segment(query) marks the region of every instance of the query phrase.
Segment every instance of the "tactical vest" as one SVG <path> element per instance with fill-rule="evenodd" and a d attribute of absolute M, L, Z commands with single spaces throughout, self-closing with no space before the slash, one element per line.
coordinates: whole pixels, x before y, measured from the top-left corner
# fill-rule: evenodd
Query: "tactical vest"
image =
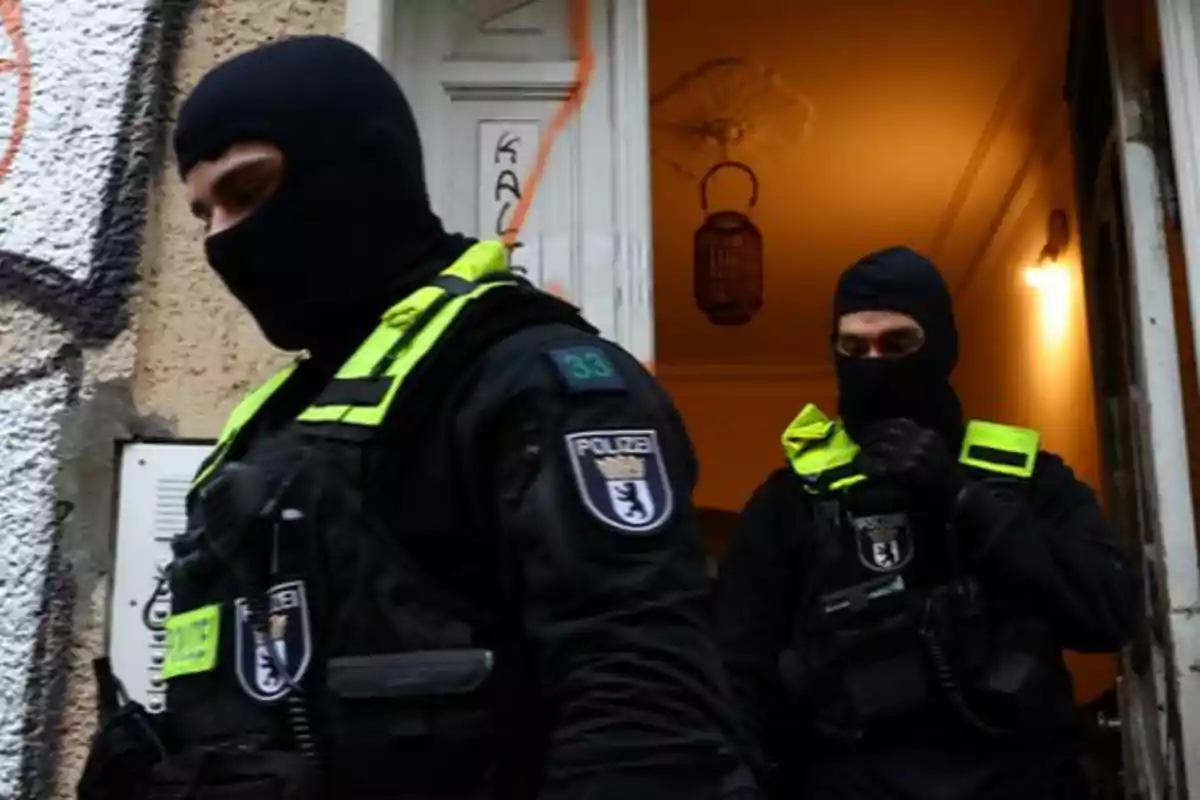
<path fill-rule="evenodd" d="M 818 724 L 842 737 L 862 735 L 861 721 L 901 717 L 925 706 L 932 677 L 951 684 L 958 679 L 948 673 L 931 677 L 919 608 L 931 598 L 959 592 L 956 555 L 946 521 L 912 506 L 899 490 L 875 485 L 854 466 L 859 449 L 842 426 L 810 403 L 786 429 L 780 439 L 789 463 L 809 499 L 816 544 L 805 555 L 796 603 L 795 642 L 781 663 L 782 676 L 795 695 L 820 698 L 820 708 L 810 709 Z M 1026 482 L 1033 474 L 1041 439 L 1036 431 L 981 421 L 969 422 L 958 458 L 974 479 Z M 953 621 L 949 636 L 987 638 L 986 619 Z M 986 668 L 987 641 L 965 647 L 975 670 Z M 935 641 L 933 658 L 940 659 L 943 642 Z M 944 539 L 947 547 L 930 546 Z M 981 616 L 973 610 L 963 618 Z"/>
<path fill-rule="evenodd" d="M 172 612 L 166 622 L 167 653 L 163 667 L 168 710 L 185 748 L 215 741 L 232 748 L 301 751 L 320 764 L 333 796 L 424 797 L 415 785 L 439 797 L 475 796 L 498 738 L 496 676 L 508 662 L 489 619 L 438 583 L 406 548 L 405 536 L 434 542 L 464 525 L 447 517 L 427 524 L 425 517 L 393 513 L 388 486 L 383 486 L 371 453 L 398 449 L 377 447 L 377 433 L 392 422 L 431 351 L 442 366 L 440 343 L 470 335 L 455 326 L 479 300 L 505 287 L 527 286 L 507 272 L 505 250 L 499 242 L 479 242 L 434 280 L 387 310 L 378 326 L 290 426 L 269 435 L 251 431 L 251 423 L 299 369 L 296 363 L 281 370 L 239 402 L 191 484 L 188 532 L 177 540 L 171 574 Z M 452 506 L 453 498 L 436 498 L 425 505 Z M 420 429 L 428 421 L 404 419 L 402 424 Z M 427 384 L 420 376 L 411 392 L 422 393 Z M 423 465 L 401 452 L 417 472 Z"/>
<path fill-rule="evenodd" d="M 380 325 L 336 373 L 333 384 L 296 418 L 301 423 L 329 423 L 378 429 L 406 379 L 471 301 L 500 286 L 515 284 L 506 269 L 502 245 L 497 242 L 479 242 L 432 282 L 387 310 Z M 263 406 L 296 370 L 296 362 L 277 372 L 239 402 L 228 417 L 211 455 L 203 462 L 193 480 L 193 488 L 199 486 L 219 467 L 226 454 L 236 445 L 240 433 Z"/>

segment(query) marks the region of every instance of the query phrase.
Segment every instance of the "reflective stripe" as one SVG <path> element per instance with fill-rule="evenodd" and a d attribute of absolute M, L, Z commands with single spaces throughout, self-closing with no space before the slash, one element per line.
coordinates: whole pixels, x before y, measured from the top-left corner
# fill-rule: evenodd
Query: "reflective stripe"
<path fill-rule="evenodd" d="M 1032 476 L 1040 446 L 1040 434 L 1033 430 L 983 421 L 971 421 L 967 426 L 959 461 L 965 465 L 993 472 L 1024 478 Z"/>
<path fill-rule="evenodd" d="M 384 313 L 381 323 L 338 371 L 329 387 L 297 417 L 300 422 L 377 426 L 382 422 L 404 379 L 429 351 L 468 303 L 497 287 L 516 283 L 507 269 L 507 253 L 502 243 L 494 240 L 476 243 L 433 281 L 402 300 Z M 238 434 L 297 368 L 298 362 L 281 370 L 244 398 L 231 413 L 211 454 L 202 465 L 191 485 L 196 486 L 212 474 L 220 465 Z"/>
<path fill-rule="evenodd" d="M 384 321 L 342 367 L 334 377 L 334 383 L 384 377 L 392 380 L 379 401 L 372 404 L 348 404 L 312 405 L 299 414 L 298 421 L 308 423 L 332 422 L 376 427 L 382 422 L 404 379 L 428 353 L 467 304 L 499 286 L 512 286 L 514 281 L 480 281 L 503 270 L 506 258 L 503 246 L 496 242 L 484 242 L 474 246 L 442 275 L 442 279 L 422 288 L 395 305 L 384 314 Z"/>
<path fill-rule="evenodd" d="M 832 491 L 836 491 L 851 486 L 867 479 L 867 476 L 859 473 L 855 473 L 832 482 L 828 488 Z"/>
<path fill-rule="evenodd" d="M 784 431 L 781 440 L 788 461 L 796 473 L 803 477 L 815 477 L 852 462 L 859 448 L 838 424 L 830 419 L 813 404 L 808 404 Z"/>
<path fill-rule="evenodd" d="M 208 477 L 222 462 L 227 451 L 242 429 L 267 401 L 292 374 L 299 364 L 298 360 L 281 369 L 240 401 L 230 414 L 213 449 L 201 465 L 192 481 L 192 486 L 196 486 Z"/>
<path fill-rule="evenodd" d="M 812 493 L 841 490 L 865 480 L 866 476 L 856 472 L 852 466 L 859 449 L 839 423 L 830 419 L 813 404 L 808 404 L 784 431 L 781 442 L 794 473 L 807 480 L 806 487 Z M 960 458 L 962 464 L 991 472 L 1025 478 L 1033 474 L 1040 445 L 1040 435 L 1032 430 L 983 421 L 970 421 L 967 427 Z"/>
<path fill-rule="evenodd" d="M 217 665 L 220 623 L 220 604 L 214 604 L 169 616 L 165 624 L 166 650 L 161 677 L 168 679 L 183 675 L 194 674 L 210 671 Z"/>

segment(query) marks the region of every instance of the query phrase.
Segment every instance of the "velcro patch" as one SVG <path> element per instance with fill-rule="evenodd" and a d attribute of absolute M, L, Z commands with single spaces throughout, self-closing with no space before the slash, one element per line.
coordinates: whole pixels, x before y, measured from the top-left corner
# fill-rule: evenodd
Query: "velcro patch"
<path fill-rule="evenodd" d="M 247 695 L 258 701 L 270 702 L 285 696 L 304 678 L 312 657 L 313 647 L 305 583 L 298 580 L 277 585 L 268 590 L 265 619 L 253 620 L 248 598 L 236 599 L 235 663 L 238 680 Z"/>
<path fill-rule="evenodd" d="M 626 389 L 625 381 L 601 348 L 596 346 L 575 346 L 551 350 L 548 354 L 569 392 L 622 391 Z"/>
<path fill-rule="evenodd" d="M 213 670 L 217 663 L 219 640 L 220 604 L 214 604 L 169 616 L 165 624 L 166 645 L 162 673 L 163 680 L 186 675 L 203 673 Z"/>
<path fill-rule="evenodd" d="M 564 437 L 580 498 L 590 514 L 607 527 L 629 534 L 649 534 L 660 528 L 673 513 L 673 492 L 656 431 L 652 429 L 632 430 L 595 430 L 570 433 Z"/>

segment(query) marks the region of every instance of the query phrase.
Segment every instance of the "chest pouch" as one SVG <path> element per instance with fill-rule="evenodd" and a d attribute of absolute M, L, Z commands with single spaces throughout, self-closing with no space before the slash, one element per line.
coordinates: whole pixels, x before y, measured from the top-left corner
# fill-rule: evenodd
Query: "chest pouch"
<path fill-rule="evenodd" d="M 910 612 L 910 599 L 902 575 L 879 577 L 823 595 L 819 598 L 818 612 L 824 627 L 830 631 L 829 638 L 833 658 L 841 673 L 843 687 L 854 717 L 861 726 L 909 713 L 923 706 L 928 700 L 926 671 L 917 633 Z"/>
<path fill-rule="evenodd" d="M 859 480 L 813 504 L 813 521 L 819 549 L 803 584 L 813 587 L 800 598 L 801 617 L 796 645 L 781 655 L 780 672 L 791 696 L 812 710 L 817 728 L 840 739 L 853 738 L 882 721 L 903 716 L 921 708 L 929 701 L 928 671 L 917 623 L 916 604 L 906 569 L 914 555 L 913 533 L 904 496 L 890 486 Z"/>

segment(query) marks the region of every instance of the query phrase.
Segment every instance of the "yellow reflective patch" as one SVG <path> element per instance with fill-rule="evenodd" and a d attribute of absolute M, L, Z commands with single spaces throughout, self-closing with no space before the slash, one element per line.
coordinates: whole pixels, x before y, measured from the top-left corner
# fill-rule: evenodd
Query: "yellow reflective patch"
<path fill-rule="evenodd" d="M 417 331 L 405 348 L 397 354 L 383 375 L 393 379 L 393 383 L 382 400 L 376 406 L 309 406 L 297 418 L 300 422 L 311 423 L 330 422 L 347 425 L 378 426 L 382 423 L 404 380 L 432 348 L 467 304 L 489 291 L 508 284 L 498 282 L 480 285 L 468 293 L 453 298 Z M 338 372 L 336 377 L 343 379 L 363 377 L 371 373 L 389 349 L 401 334 L 383 325 Z M 432 293 L 425 302 L 426 308 L 443 290 L 427 286 Z M 403 301 L 409 303 L 419 299 L 420 291 Z"/>
<path fill-rule="evenodd" d="M 839 423 L 829 418 L 815 404 L 807 404 L 785 430 L 781 437 L 781 443 L 788 461 L 793 471 L 802 478 L 810 482 L 830 471 L 851 463 L 857 454 L 859 449 Z M 822 491 L 843 489 L 863 479 L 862 476 L 850 475 L 834 481 L 827 489 L 812 483 L 806 484 L 806 490 L 815 493 Z"/>
<path fill-rule="evenodd" d="M 960 456 L 960 463 L 991 472 L 1025 478 L 1030 477 L 1033 473 L 1040 446 L 1040 434 L 1034 430 L 976 420 L 968 422 Z"/>
<path fill-rule="evenodd" d="M 278 371 L 239 402 L 228 417 L 210 457 L 204 461 L 191 482 L 192 487 L 198 486 L 220 467 L 227 451 L 240 431 L 296 370 L 300 362 L 297 360 Z"/>
<path fill-rule="evenodd" d="M 866 475 L 859 474 L 855 474 L 832 482 L 829 486 L 829 491 L 835 491 L 847 488 L 868 479 Z"/>
<path fill-rule="evenodd" d="M 162 673 L 164 679 L 210 671 L 216 667 L 219 639 L 220 605 L 214 604 L 171 616 L 166 620 L 166 652 Z"/>

